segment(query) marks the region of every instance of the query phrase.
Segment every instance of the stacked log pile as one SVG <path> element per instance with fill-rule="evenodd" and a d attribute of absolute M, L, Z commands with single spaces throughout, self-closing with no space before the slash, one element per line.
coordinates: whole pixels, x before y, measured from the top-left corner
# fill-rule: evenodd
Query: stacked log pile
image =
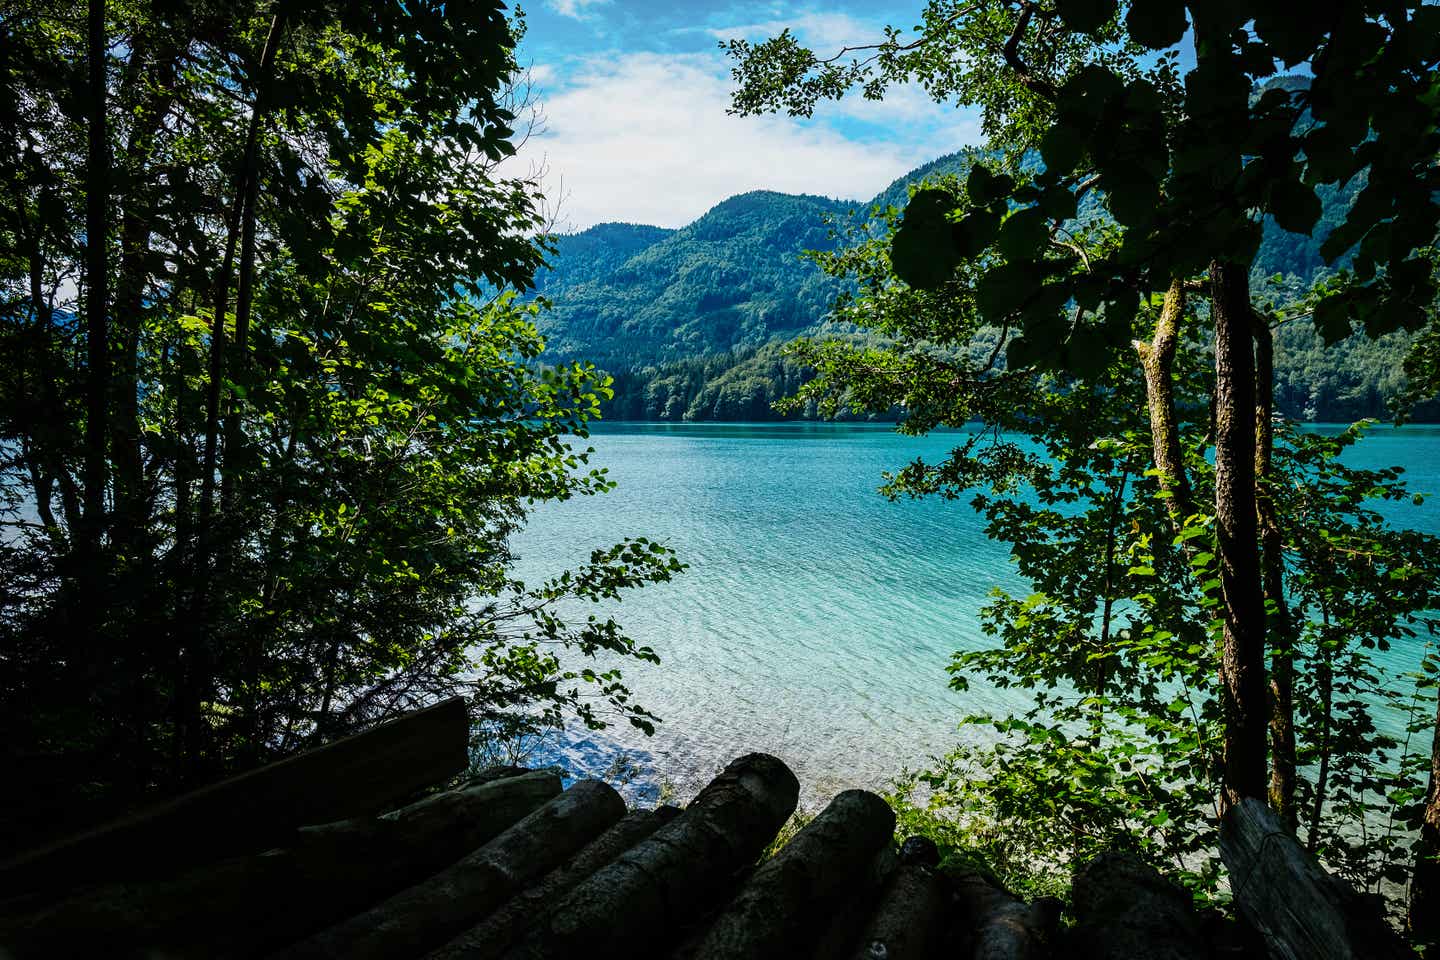
<path fill-rule="evenodd" d="M 444 704 L 372 732 L 0 864 L 0 957 L 229 957 L 514 960 L 617 956 L 709 960 L 776 957 L 851 960 L 1090 958 L 1204 958 L 1265 956 L 1265 946 L 1195 912 L 1188 895 L 1133 858 L 1107 854 L 1075 872 L 1072 927 L 1062 927 L 1059 900 L 1022 901 L 982 873 L 942 870 L 934 845 L 918 837 L 896 845 L 894 813 L 879 797 L 864 791 L 844 791 L 771 857 L 764 854 L 796 809 L 800 784 L 780 760 L 760 753 L 733 760 L 685 809 L 629 810 L 615 790 L 596 780 L 563 785 L 554 774 L 503 768 L 418 799 L 406 796 L 427 783 L 454 782 L 463 769 L 464 710 Z M 362 769 L 367 737 L 375 738 L 377 763 L 396 763 L 394 779 Z M 285 791 L 310 791 L 291 804 Z"/>

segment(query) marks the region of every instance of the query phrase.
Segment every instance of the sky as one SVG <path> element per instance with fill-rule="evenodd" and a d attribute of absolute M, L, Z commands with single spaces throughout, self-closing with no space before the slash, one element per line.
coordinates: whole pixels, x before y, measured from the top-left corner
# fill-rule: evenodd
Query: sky
<path fill-rule="evenodd" d="M 531 69 L 543 116 L 543 131 L 526 142 L 517 161 L 526 167 L 544 166 L 546 195 L 556 203 L 560 229 L 577 230 L 602 222 L 619 221 L 678 227 L 690 222 L 727 197 L 756 188 L 867 200 L 902 174 L 941 155 L 981 142 L 977 113 L 930 101 L 918 88 L 892 90 L 883 104 L 855 97 L 823 104 L 809 121 L 782 116 L 740 117 L 727 115 L 732 82 L 720 41 L 736 37 L 760 41 L 787 27 L 818 53 L 879 39 L 886 22 L 907 28 L 916 24 L 922 4 L 902 5 L 849 0 L 819 6 L 787 0 L 709 0 L 665 3 L 660 0 L 534 0 L 523 8 L 528 28 L 518 56 Z"/>

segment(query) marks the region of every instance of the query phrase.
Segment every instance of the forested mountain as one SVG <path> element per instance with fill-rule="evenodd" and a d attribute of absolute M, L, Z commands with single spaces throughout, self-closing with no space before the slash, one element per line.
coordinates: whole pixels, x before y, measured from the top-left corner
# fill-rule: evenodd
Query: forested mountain
<path fill-rule="evenodd" d="M 560 238 L 549 269 L 536 278 L 539 291 L 554 303 L 539 322 L 555 358 L 588 358 L 614 375 L 616 395 L 605 411 L 611 419 L 712 420 L 783 419 L 770 406 L 806 380 L 808 371 L 784 357 L 783 345 L 798 336 L 819 331 L 841 287 L 802 256 L 804 251 L 833 249 L 835 242 L 825 221 L 874 206 L 904 205 L 909 183 L 967 170 L 971 156 L 959 151 L 936 159 L 899 178 L 865 205 L 814 196 L 756 192 L 730 197 L 681 230 L 609 222 Z M 1372 341 L 1364 337 L 1328 350 L 1307 321 L 1283 326 L 1276 336 L 1276 402 L 1287 416 L 1305 420 L 1344 421 L 1387 414 L 1386 401 L 1404 388 L 1400 365 L 1411 341 L 1403 334 Z M 1325 269 L 1318 248 L 1365 182 L 1359 177 L 1343 189 L 1319 188 L 1324 213 L 1312 236 L 1289 233 L 1268 223 L 1251 282 L 1263 298 L 1268 277 L 1283 277 L 1273 296 L 1280 301 L 1300 294 Z M 1430 402 L 1417 409 L 1419 419 L 1440 420 L 1440 403 Z"/>
<path fill-rule="evenodd" d="M 828 248 L 833 243 L 823 218 L 849 210 L 854 205 L 820 197 L 755 192 L 729 198 L 683 229 L 672 231 L 622 224 L 601 224 L 575 235 L 560 237 L 552 269 L 537 279 L 540 292 L 554 301 L 554 308 L 541 318 L 541 329 L 549 339 L 549 351 L 562 358 L 585 357 L 612 371 L 641 368 L 657 363 L 757 347 L 781 337 L 787 339 L 812 325 L 828 311 L 839 288 L 799 256 L 803 250 Z"/>

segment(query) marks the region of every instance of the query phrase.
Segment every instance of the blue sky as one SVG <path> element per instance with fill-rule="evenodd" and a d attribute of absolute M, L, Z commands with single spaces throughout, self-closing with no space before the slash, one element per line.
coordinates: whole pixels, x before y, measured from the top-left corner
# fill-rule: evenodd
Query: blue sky
<path fill-rule="evenodd" d="M 903 172 L 940 155 L 980 141 L 975 114 L 932 102 L 915 89 L 895 90 L 882 106 L 856 97 L 823 106 L 812 121 L 773 116 L 744 118 L 726 115 L 730 89 L 729 65 L 718 44 L 731 36 L 762 40 L 788 26 L 818 52 L 878 39 L 886 22 L 908 27 L 917 21 L 920 6 L 870 3 L 724 2 L 665 3 L 648 0 L 537 0 L 524 8 L 529 28 L 519 56 L 532 67 L 544 119 L 542 131 L 525 144 L 519 162 L 544 167 L 547 193 L 558 200 L 560 225 L 574 229 L 615 220 L 679 227 L 728 196 L 754 188 L 867 200 Z"/>

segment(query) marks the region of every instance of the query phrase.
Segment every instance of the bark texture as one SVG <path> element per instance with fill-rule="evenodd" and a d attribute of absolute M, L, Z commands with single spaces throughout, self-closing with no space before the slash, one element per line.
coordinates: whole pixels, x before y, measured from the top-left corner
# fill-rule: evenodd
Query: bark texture
<path fill-rule="evenodd" d="M 1056 932 L 1062 905 L 1051 898 L 1028 904 L 997 886 L 987 877 L 975 872 L 958 877 L 955 882 L 955 899 L 967 933 L 961 955 L 977 960 L 1034 960 L 1049 956 L 1051 944 Z"/>
<path fill-rule="evenodd" d="M 1270 652 L 1270 707 L 1269 724 L 1271 759 L 1269 797 L 1271 805 L 1292 833 L 1299 823 L 1296 806 L 1296 769 L 1293 694 L 1295 629 L 1285 593 L 1285 567 L 1283 534 L 1272 487 L 1276 481 L 1273 472 L 1274 422 L 1273 395 L 1273 338 L 1267 322 L 1257 316 L 1254 329 L 1255 349 L 1256 495 L 1261 547 L 1262 581 L 1267 616 L 1266 637 Z"/>
<path fill-rule="evenodd" d="M 572 861 L 549 874 L 543 881 L 515 897 L 502 908 L 427 956 L 427 960 L 491 960 L 500 956 L 544 915 L 551 906 L 582 881 L 654 832 L 663 823 L 663 816 L 655 811 L 633 811 L 587 846 Z"/>
<path fill-rule="evenodd" d="M 0 863 L 0 895 L 64 887 L 109 876 L 153 877 L 175 867 L 284 843 L 296 827 L 377 812 L 425 788 L 461 773 L 468 762 L 468 716 L 463 699 L 455 698 L 356 735 L 181 796 L 170 801 Z"/>
<path fill-rule="evenodd" d="M 733 761 L 678 817 L 576 887 L 524 941 L 505 956 L 517 958 L 566 958 L 583 955 L 653 954 L 690 932 L 694 923 L 733 889 L 740 874 L 751 866 L 796 808 L 799 785 L 794 775 L 779 759 L 763 754 L 751 754 Z"/>
<path fill-rule="evenodd" d="M 444 870 L 360 913 L 307 939 L 277 955 L 288 960 L 343 957 L 353 960 L 407 960 L 440 946 L 506 902 L 534 880 L 557 867 L 624 816 L 625 802 L 610 786 L 598 781 L 581 781 L 484 846 Z"/>
<path fill-rule="evenodd" d="M 1183 280 L 1174 280 L 1168 288 L 1152 342 L 1137 341 L 1134 345 L 1140 356 L 1145 378 L 1155 468 L 1159 471 L 1159 483 L 1172 524 L 1177 533 L 1184 527 L 1186 519 L 1195 513 L 1193 498 L 1184 464 L 1174 400 L 1173 366 L 1179 342 L 1180 323 L 1186 306 L 1186 294 Z"/>
<path fill-rule="evenodd" d="M 1436 726 L 1432 748 L 1431 770 L 1412 880 L 1408 919 L 1408 925 L 1412 936 L 1418 943 L 1433 944 L 1440 940 L 1440 704 L 1437 704 Z"/>
<path fill-rule="evenodd" d="M 1210 271 L 1216 362 L 1215 412 L 1216 454 L 1216 524 L 1224 616 L 1221 662 L 1223 706 L 1225 719 L 1222 811 L 1245 797 L 1266 797 L 1267 780 L 1268 694 L 1265 675 L 1265 607 L 1261 584 L 1255 487 L 1255 381 L 1252 342 L 1253 320 L 1244 266 L 1215 260 Z"/>
<path fill-rule="evenodd" d="M 0 922 L 0 943 L 16 958 L 70 956 L 252 957 L 273 950 L 336 922 L 432 874 L 491 839 L 560 792 L 560 779 L 548 773 L 534 773 L 436 795 L 378 818 L 357 819 L 301 829 L 285 848 L 198 867 L 169 880 L 146 883 L 115 883 L 79 894 L 49 909 L 15 923 Z M 263 891 L 268 905 L 264 924 L 254 922 L 255 892 Z"/>
<path fill-rule="evenodd" d="M 879 956 L 889 960 L 922 960 L 936 955 L 942 943 L 949 899 L 943 885 L 932 867 L 919 863 L 903 862 L 895 870 L 882 897 L 851 956 L 852 960 L 873 960 Z"/>
<path fill-rule="evenodd" d="M 1222 824 L 1220 851 L 1231 878 L 1232 895 L 1241 915 L 1264 937 L 1271 957 L 1280 960 L 1350 960 L 1361 957 L 1388 960 L 1415 957 L 1385 920 L 1380 899 L 1358 895 L 1347 883 L 1325 872 L 1261 799 L 1245 798 L 1230 810 Z"/>
<path fill-rule="evenodd" d="M 881 798 L 864 790 L 843 791 L 772 858 L 760 866 L 728 906 L 712 921 L 704 937 L 688 955 L 699 960 L 740 960 L 744 958 L 790 957 L 805 943 L 813 942 L 839 902 L 843 900 L 854 880 L 891 840 L 895 823 L 894 813 Z"/>
<path fill-rule="evenodd" d="M 1156 870 L 1133 856 L 1119 853 L 1105 853 L 1077 869 L 1072 888 L 1076 924 L 1068 936 L 1072 955 L 1087 960 L 1127 960 L 1131 958 L 1163 958 L 1167 960 L 1208 960 L 1209 953 L 1204 942 L 1202 924 L 1189 893 L 1161 876 Z"/>

